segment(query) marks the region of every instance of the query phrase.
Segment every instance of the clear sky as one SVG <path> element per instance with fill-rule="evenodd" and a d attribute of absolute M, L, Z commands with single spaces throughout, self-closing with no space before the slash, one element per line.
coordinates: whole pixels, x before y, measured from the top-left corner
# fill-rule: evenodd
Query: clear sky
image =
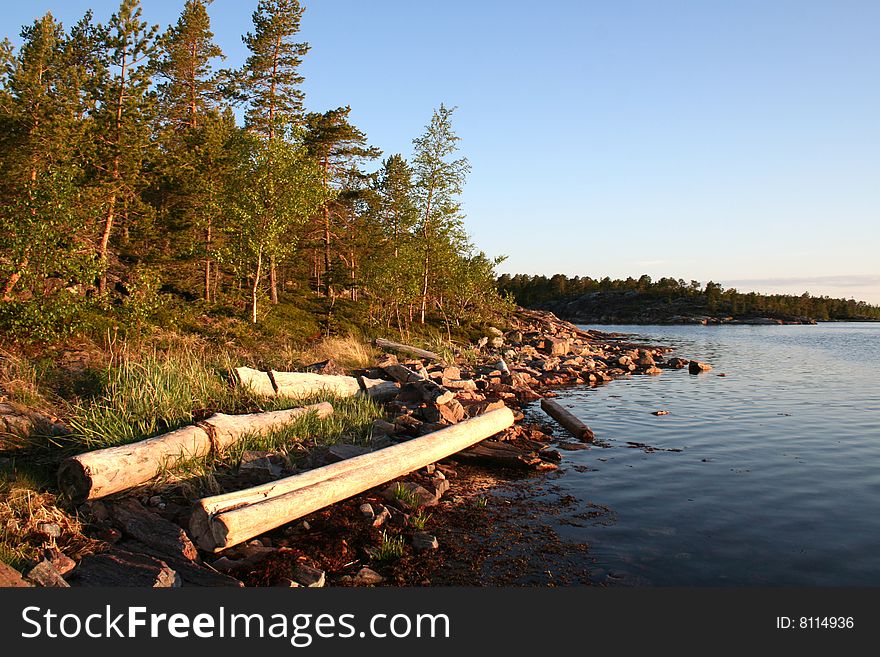
<path fill-rule="evenodd" d="M 459 107 L 453 120 L 473 169 L 463 196 L 467 227 L 477 245 L 491 255 L 508 255 L 500 271 L 619 277 L 649 275 L 719 282 L 743 290 L 843 295 L 880 304 L 880 3 L 875 0 L 613 0 L 444 0 L 305 0 L 302 36 L 312 47 L 303 65 L 307 109 L 316 111 L 351 104 L 353 121 L 386 153 L 410 154 L 411 144 L 440 102 Z M 103 22 L 119 4 L 112 0 L 2 0 L 2 32 L 15 38 L 20 25 L 49 10 L 68 25 L 90 7 Z M 250 29 L 255 0 L 216 0 L 209 8 L 217 40 L 228 56 L 227 66 L 241 65 L 246 54 L 239 35 Z M 175 21 L 184 0 L 143 0 L 145 18 L 163 26 Z"/>

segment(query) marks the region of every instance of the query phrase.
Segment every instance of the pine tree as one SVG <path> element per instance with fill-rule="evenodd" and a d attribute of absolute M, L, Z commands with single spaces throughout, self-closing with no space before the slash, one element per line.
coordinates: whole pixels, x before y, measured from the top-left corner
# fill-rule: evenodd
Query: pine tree
<path fill-rule="evenodd" d="M 350 107 L 346 106 L 322 113 L 311 113 L 306 116 L 305 144 L 309 151 L 319 164 L 323 172 L 323 187 L 328 191 L 333 184 L 339 184 L 343 177 L 350 178 L 352 169 L 357 160 L 378 158 L 381 153 L 379 149 L 367 146 L 367 139 L 365 134 L 349 122 Z M 332 296 L 333 272 L 331 246 L 333 234 L 331 218 L 334 210 L 329 201 L 322 209 L 322 224 L 321 228 L 324 266 L 324 294 Z"/>
<path fill-rule="evenodd" d="M 210 302 L 212 298 L 212 280 L 216 277 L 214 251 L 223 189 L 234 165 L 235 149 L 231 146 L 236 130 L 232 114 L 218 111 L 222 98 L 221 86 L 222 76 L 213 72 L 212 61 L 223 58 L 222 50 L 215 44 L 206 7 L 213 0 L 188 0 L 176 25 L 169 27 L 158 43 L 158 56 L 155 67 L 163 82 L 158 86 L 165 174 L 169 182 L 172 211 L 180 214 L 183 225 L 201 233 L 200 247 L 187 249 L 200 253 L 203 261 L 203 298 Z"/>
<path fill-rule="evenodd" d="M 140 0 L 122 0 L 119 10 L 111 17 L 105 33 L 105 51 L 110 70 L 108 76 L 101 81 L 99 92 L 100 102 L 96 117 L 96 139 L 100 142 L 95 164 L 106 195 L 106 205 L 97 254 L 102 270 L 98 283 L 101 295 L 106 291 L 109 246 L 114 225 L 118 217 L 128 220 L 130 213 L 147 210 L 140 203 L 139 195 L 144 181 L 143 165 L 146 153 L 151 143 L 151 124 L 154 108 L 154 94 L 150 89 L 152 78 L 149 62 L 154 52 L 157 26 L 150 26 L 141 20 Z"/>
<path fill-rule="evenodd" d="M 303 57 L 308 51 L 308 44 L 295 42 L 294 37 L 299 32 L 301 17 L 304 11 L 298 0 L 261 0 L 252 16 L 254 31 L 243 36 L 243 41 L 251 53 L 238 75 L 242 96 L 247 101 L 246 126 L 249 130 L 271 142 L 288 132 L 293 127 L 302 126 L 304 94 L 300 88 L 303 78 L 298 71 Z M 278 304 L 277 283 L 277 263 L 274 256 L 269 256 L 270 295 L 272 304 Z"/>
<path fill-rule="evenodd" d="M 278 131 L 302 123 L 304 93 L 300 88 L 304 78 L 298 72 L 300 64 L 309 47 L 307 43 L 298 43 L 293 40 L 300 28 L 301 17 L 304 11 L 298 0 L 261 0 L 252 16 L 254 31 L 246 34 L 242 39 L 251 53 L 239 75 L 243 97 L 249 104 L 245 115 L 247 128 L 270 140 L 274 139 Z"/>
<path fill-rule="evenodd" d="M 159 99 L 162 109 L 162 121 L 177 132 L 195 129 L 199 126 L 202 117 L 217 106 L 220 96 L 219 85 L 220 79 L 212 68 L 212 60 L 225 58 L 222 51 L 214 42 L 209 16 L 206 7 L 214 0 L 187 0 L 183 10 L 176 25 L 169 27 L 158 41 L 159 58 L 155 66 L 159 76 L 163 81 L 159 86 Z"/>
<path fill-rule="evenodd" d="M 465 158 L 451 159 L 456 152 L 459 139 L 452 130 L 451 118 L 454 108 L 449 109 L 442 105 L 435 111 L 425 133 L 414 140 L 414 188 L 416 203 L 420 216 L 418 230 L 422 262 L 420 312 L 420 323 L 424 324 L 433 270 L 442 258 L 443 252 L 449 252 L 446 247 L 459 238 L 462 231 L 459 197 L 470 166 Z"/>

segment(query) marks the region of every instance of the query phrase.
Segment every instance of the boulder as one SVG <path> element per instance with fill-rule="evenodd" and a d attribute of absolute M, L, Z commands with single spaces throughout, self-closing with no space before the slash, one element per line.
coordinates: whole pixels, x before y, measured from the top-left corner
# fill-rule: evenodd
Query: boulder
<path fill-rule="evenodd" d="M 706 363 L 701 362 L 693 360 L 690 360 L 688 364 L 689 373 L 695 375 L 712 370 L 712 366 Z"/>

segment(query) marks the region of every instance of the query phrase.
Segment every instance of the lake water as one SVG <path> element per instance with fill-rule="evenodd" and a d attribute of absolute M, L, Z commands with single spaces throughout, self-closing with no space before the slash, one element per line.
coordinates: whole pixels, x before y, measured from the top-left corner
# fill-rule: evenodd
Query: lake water
<path fill-rule="evenodd" d="M 561 390 L 557 400 L 590 425 L 598 439 L 608 446 L 563 453 L 561 472 L 553 482 L 557 494 L 575 496 L 581 512 L 560 521 L 555 530 L 566 538 L 590 543 L 595 582 L 666 586 L 880 586 L 880 324 L 831 323 L 807 326 L 596 326 L 601 330 L 635 334 L 642 340 L 676 348 L 674 355 L 710 362 L 714 370 L 694 377 L 685 370 L 665 370 L 660 376 L 631 376 L 596 388 L 580 387 Z M 532 418 L 548 421 L 533 405 L 527 410 Z M 646 444 L 657 451 L 628 446 L 628 442 Z M 666 416 L 651 415 L 655 410 L 669 410 Z"/>

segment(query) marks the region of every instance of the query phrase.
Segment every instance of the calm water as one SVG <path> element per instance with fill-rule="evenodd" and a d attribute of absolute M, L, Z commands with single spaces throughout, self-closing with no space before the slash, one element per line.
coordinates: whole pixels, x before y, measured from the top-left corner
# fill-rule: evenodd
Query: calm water
<path fill-rule="evenodd" d="M 566 518 L 556 529 L 565 537 L 590 543 L 596 581 L 643 585 L 717 586 L 722 585 L 880 586 L 880 324 L 837 324 L 810 326 L 599 326 L 601 330 L 624 332 L 676 348 L 676 355 L 710 362 L 714 371 L 694 377 L 685 370 L 665 370 L 659 377 L 636 376 L 597 387 L 562 390 L 557 400 L 587 422 L 608 446 L 564 453 L 563 472 L 554 483 L 566 494 L 577 497 L 580 513 Z M 627 441 L 647 444 L 659 451 L 627 447 Z M 658 417 L 650 412 L 663 409 L 671 414 Z"/>

